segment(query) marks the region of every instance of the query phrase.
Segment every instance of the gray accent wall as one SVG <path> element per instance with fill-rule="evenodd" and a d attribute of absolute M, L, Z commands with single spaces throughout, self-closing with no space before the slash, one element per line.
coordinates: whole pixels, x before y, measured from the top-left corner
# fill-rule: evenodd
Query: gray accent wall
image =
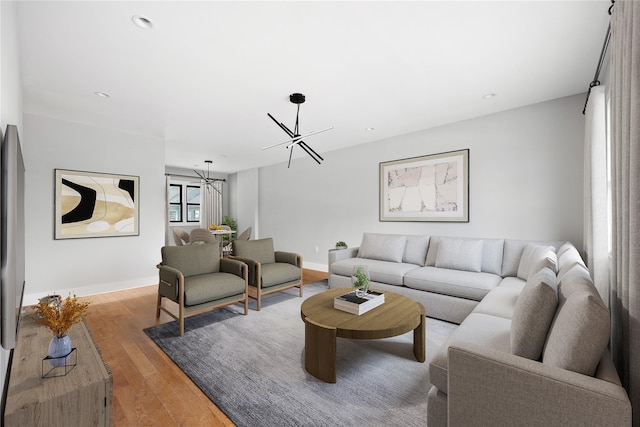
<path fill-rule="evenodd" d="M 160 248 L 164 245 L 165 213 L 164 140 L 30 114 L 24 114 L 24 154 L 26 166 L 26 277 L 25 304 L 32 304 L 40 297 L 56 291 L 65 298 L 70 290 L 80 296 L 148 285 L 158 284 L 156 264 L 160 261 Z M 54 240 L 54 172 L 55 168 L 96 172 L 136 175 L 140 177 L 139 236 Z"/>
<path fill-rule="evenodd" d="M 307 267 L 326 270 L 328 250 L 333 248 L 336 241 L 343 240 L 350 246 L 359 246 L 363 232 L 394 233 L 545 240 L 549 241 L 570 240 L 580 249 L 583 242 L 583 181 L 584 95 L 580 94 L 374 142 L 326 153 L 322 152 L 322 140 L 340 132 L 339 127 L 308 142 L 326 159 L 318 166 L 308 156 L 295 160 L 288 170 L 283 154 L 283 163 L 259 168 L 259 224 L 261 237 L 273 237 L 276 249 L 295 251 L 301 254 Z M 466 223 L 410 222 L 379 222 L 379 162 L 469 148 L 470 221 Z M 238 192 L 244 193 L 252 191 L 239 185 Z"/>

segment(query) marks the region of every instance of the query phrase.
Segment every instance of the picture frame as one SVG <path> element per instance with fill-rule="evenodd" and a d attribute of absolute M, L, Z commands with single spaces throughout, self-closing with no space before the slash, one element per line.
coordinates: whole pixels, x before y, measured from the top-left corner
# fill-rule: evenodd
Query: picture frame
<path fill-rule="evenodd" d="M 469 149 L 460 150 L 384 162 L 380 162 L 380 221 L 404 221 L 461 222 L 469 222 Z"/>
<path fill-rule="evenodd" d="M 130 236 L 139 236 L 139 177 L 135 176 L 105 173 L 55 169 L 55 207 L 54 211 L 55 231 L 54 239 L 69 239 L 103 237 Z"/>

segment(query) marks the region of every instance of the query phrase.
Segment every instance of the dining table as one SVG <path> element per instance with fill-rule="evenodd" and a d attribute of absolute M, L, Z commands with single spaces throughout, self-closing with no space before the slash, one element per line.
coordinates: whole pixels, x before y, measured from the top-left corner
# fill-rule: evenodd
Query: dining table
<path fill-rule="evenodd" d="M 222 258 L 224 254 L 223 253 L 223 236 L 227 235 L 231 237 L 232 235 L 236 233 L 236 231 L 234 230 L 225 230 L 227 229 L 217 230 L 219 229 L 213 230 L 209 229 L 210 233 L 213 234 L 218 242 L 219 248 L 220 257 Z"/>

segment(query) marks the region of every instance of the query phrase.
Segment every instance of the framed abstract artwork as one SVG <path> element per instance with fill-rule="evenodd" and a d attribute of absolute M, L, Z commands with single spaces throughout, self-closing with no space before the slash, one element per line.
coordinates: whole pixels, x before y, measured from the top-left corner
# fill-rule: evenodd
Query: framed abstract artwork
<path fill-rule="evenodd" d="M 64 239 L 139 235 L 139 177 L 123 175 L 55 169 L 55 239 Z"/>
<path fill-rule="evenodd" d="M 391 161 L 380 163 L 380 221 L 428 221 L 451 222 L 469 222 L 469 178 L 468 174 L 469 166 L 469 149 L 462 150 Z"/>

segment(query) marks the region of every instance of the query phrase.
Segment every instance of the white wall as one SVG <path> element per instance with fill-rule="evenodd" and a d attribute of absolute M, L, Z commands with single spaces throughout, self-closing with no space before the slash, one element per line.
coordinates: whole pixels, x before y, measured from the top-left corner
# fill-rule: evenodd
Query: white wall
<path fill-rule="evenodd" d="M 13 124 L 17 126 L 19 135 L 22 135 L 22 91 L 17 50 L 17 39 L 15 9 L 14 1 L 0 1 L 0 127 L 4 133 L 7 124 Z M 0 386 L 4 385 L 8 363 L 9 351 L 0 347 Z M 24 148 L 25 142 L 21 141 Z"/>
<path fill-rule="evenodd" d="M 583 152 L 584 118 L 581 113 L 585 95 L 576 95 L 367 144 L 321 154 L 327 159 L 319 166 L 307 157 L 294 161 L 288 170 L 285 163 L 259 169 L 259 201 L 260 235 L 273 237 L 276 249 L 296 251 L 302 255 L 306 266 L 311 268 L 326 269 L 328 249 L 333 248 L 336 241 L 344 240 L 351 246 L 359 246 L 363 232 L 554 240 L 570 240 L 578 247 L 582 247 L 583 207 Z M 463 149 L 470 149 L 470 221 L 466 223 L 405 222 L 379 222 L 379 162 Z M 316 148 L 321 150 L 321 141 Z"/>
<path fill-rule="evenodd" d="M 242 233 L 247 227 L 252 227 L 251 239 L 257 238 L 260 234 L 258 217 L 259 213 L 259 177 L 257 169 L 249 169 L 230 176 L 230 188 L 233 195 L 230 208 L 231 216 L 236 218 L 238 234 Z"/>
<path fill-rule="evenodd" d="M 160 260 L 160 248 L 164 245 L 165 191 L 164 166 L 164 142 L 159 139 L 29 114 L 24 115 L 24 125 L 26 184 L 26 278 L 25 303 L 33 303 L 40 297 L 54 291 L 64 296 L 71 290 L 81 296 L 158 283 L 156 265 Z M 54 172 L 55 168 L 97 172 L 135 175 L 140 177 L 139 236 L 54 240 Z"/>

